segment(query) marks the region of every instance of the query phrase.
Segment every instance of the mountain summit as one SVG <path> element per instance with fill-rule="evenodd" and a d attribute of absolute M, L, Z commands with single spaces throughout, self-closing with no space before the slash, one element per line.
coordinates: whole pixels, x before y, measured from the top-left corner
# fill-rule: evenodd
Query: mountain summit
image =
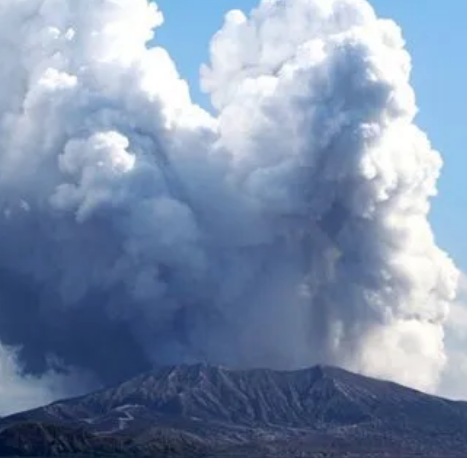
<path fill-rule="evenodd" d="M 392 383 L 361 376 L 338 368 L 319 366 L 298 371 L 248 370 L 234 370 L 222 367 L 198 364 L 167 367 L 143 374 L 115 387 L 5 418 L 0 422 L 0 451 L 2 455 L 35 454 L 53 454 L 103 451 L 138 456 L 223 456 L 272 456 L 291 457 L 324 453 L 332 454 L 354 453 L 360 456 L 411 456 L 418 453 L 427 456 L 467 456 L 467 403 L 456 402 L 429 395 Z"/>

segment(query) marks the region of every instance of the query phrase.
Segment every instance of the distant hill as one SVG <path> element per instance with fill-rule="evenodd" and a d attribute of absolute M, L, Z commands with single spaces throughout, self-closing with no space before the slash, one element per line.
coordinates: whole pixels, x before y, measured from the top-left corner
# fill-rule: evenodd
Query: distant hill
<path fill-rule="evenodd" d="M 141 375 L 115 387 L 12 416 L 0 420 L 0 456 L 56 456 L 77 453 L 149 457 L 249 457 L 346 457 L 467 457 L 467 404 L 432 396 L 392 383 L 361 376 L 340 369 L 320 366 L 309 369 L 289 372 L 268 370 L 234 370 L 208 365 L 166 367 Z"/>

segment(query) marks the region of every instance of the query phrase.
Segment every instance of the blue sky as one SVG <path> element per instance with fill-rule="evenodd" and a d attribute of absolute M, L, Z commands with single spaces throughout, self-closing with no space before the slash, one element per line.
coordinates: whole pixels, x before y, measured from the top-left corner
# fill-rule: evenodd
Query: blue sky
<path fill-rule="evenodd" d="M 464 24 L 467 11 L 467 2 L 460 0 L 422 0 L 372 0 L 372 4 L 381 16 L 395 19 L 402 28 L 414 62 L 413 83 L 416 90 L 420 110 L 418 123 L 428 134 L 435 148 L 442 152 L 445 162 L 445 166 L 439 185 L 440 195 L 435 199 L 431 218 L 439 244 L 448 251 L 462 269 L 467 271 L 467 216 L 465 212 L 467 205 L 467 194 L 465 190 L 467 159 L 464 149 L 463 135 L 466 131 L 464 110 L 467 105 L 467 66 L 461 62 L 467 40 L 467 31 Z M 208 59 L 209 40 L 222 24 L 224 13 L 233 8 L 249 11 L 257 4 L 257 0 L 158 0 L 158 4 L 165 14 L 166 24 L 158 31 L 157 42 L 168 49 L 175 61 L 182 76 L 189 81 L 194 101 L 207 107 L 208 101 L 199 91 L 199 66 Z"/>

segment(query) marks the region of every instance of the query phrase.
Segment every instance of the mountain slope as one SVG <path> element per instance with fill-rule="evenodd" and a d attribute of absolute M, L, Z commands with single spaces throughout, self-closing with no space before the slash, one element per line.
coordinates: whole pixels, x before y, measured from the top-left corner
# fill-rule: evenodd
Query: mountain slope
<path fill-rule="evenodd" d="M 49 406 L 9 417 L 0 421 L 0 426 L 14 428 L 27 423 L 82 429 L 99 438 L 130 438 L 132 447 L 147 449 L 163 439 L 173 445 L 184 443 L 201 450 L 230 449 L 245 447 L 252 449 L 275 446 L 261 453 L 286 453 L 292 444 L 302 450 L 321 448 L 328 450 L 360 450 L 360 453 L 382 453 L 386 451 L 421 452 L 433 457 L 440 452 L 449 452 L 451 456 L 467 454 L 467 405 L 424 394 L 393 383 L 368 378 L 339 369 L 318 366 L 310 369 L 286 372 L 267 370 L 231 370 L 216 366 L 195 365 L 167 367 L 135 378 L 118 386 L 75 399 L 55 403 Z"/>

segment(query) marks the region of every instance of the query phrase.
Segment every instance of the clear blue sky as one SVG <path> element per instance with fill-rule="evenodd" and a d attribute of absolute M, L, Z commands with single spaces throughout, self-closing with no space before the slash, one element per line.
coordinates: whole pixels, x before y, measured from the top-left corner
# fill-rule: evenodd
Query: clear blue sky
<path fill-rule="evenodd" d="M 418 123 L 428 134 L 435 148 L 442 152 L 446 164 L 439 185 L 440 194 L 435 201 L 431 217 L 439 244 L 450 253 L 463 270 L 467 272 L 467 157 L 465 152 L 463 135 L 467 133 L 465 109 L 467 105 L 467 65 L 463 62 L 467 43 L 467 29 L 464 24 L 467 11 L 467 0 L 372 0 L 372 4 L 381 16 L 394 19 L 402 28 L 414 62 L 413 81 L 417 94 L 420 111 Z M 225 12 L 234 8 L 248 11 L 258 4 L 258 0 L 158 0 L 158 4 L 164 13 L 167 22 L 158 32 L 157 42 L 167 48 L 176 62 L 181 75 L 190 82 L 194 100 L 205 107 L 208 102 L 199 90 L 199 65 L 208 59 L 208 45 L 211 37 L 221 26 Z"/>

